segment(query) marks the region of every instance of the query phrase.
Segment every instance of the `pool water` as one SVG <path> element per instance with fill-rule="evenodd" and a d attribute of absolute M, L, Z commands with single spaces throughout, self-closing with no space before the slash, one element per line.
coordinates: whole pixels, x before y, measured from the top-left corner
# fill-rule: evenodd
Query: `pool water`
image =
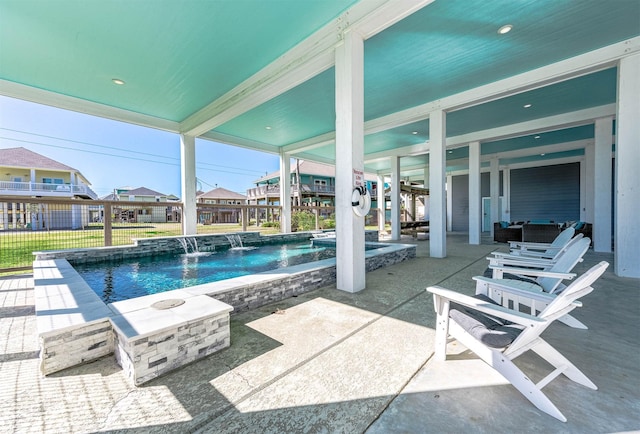
<path fill-rule="evenodd" d="M 210 253 L 175 254 L 87 264 L 75 264 L 74 268 L 94 291 L 107 303 L 134 298 L 146 295 L 242 276 L 335 257 L 335 249 L 322 246 L 313 247 L 311 243 L 296 244 L 266 245 L 255 248 L 232 249 Z"/>

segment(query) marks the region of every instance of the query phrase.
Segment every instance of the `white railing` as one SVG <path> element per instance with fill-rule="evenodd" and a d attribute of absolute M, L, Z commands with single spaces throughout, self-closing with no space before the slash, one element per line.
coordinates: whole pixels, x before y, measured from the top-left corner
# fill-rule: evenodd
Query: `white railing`
<path fill-rule="evenodd" d="M 266 185 L 246 190 L 248 198 L 256 198 L 268 196 L 270 195 L 275 196 L 279 195 L 280 189 L 279 185 Z M 302 184 L 301 189 L 303 194 L 319 193 L 332 195 L 335 194 L 335 186 L 319 185 L 314 185 Z M 292 193 L 298 193 L 297 184 L 292 184 L 291 189 Z"/>
<path fill-rule="evenodd" d="M 0 181 L 0 193 L 3 194 L 38 195 L 42 195 L 43 193 L 48 196 L 55 196 L 66 197 L 78 195 L 81 196 L 87 196 L 93 199 L 97 199 L 99 197 L 90 187 L 83 185 L 52 184 L 44 183 L 19 182 L 5 181 Z"/>

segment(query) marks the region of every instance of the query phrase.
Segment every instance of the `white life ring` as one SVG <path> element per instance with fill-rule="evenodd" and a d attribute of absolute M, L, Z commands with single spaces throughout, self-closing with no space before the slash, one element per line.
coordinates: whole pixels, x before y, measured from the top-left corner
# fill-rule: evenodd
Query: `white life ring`
<path fill-rule="evenodd" d="M 354 214 L 360 217 L 363 217 L 369 213 L 371 206 L 371 197 L 367 189 L 363 186 L 355 187 L 352 193 L 352 207 Z"/>

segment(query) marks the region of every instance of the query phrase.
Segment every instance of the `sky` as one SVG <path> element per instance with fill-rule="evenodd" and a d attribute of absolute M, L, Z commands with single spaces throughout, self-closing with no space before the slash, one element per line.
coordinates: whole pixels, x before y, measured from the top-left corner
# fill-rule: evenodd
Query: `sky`
<path fill-rule="evenodd" d="M 8 97 L 0 96 L 0 148 L 24 147 L 78 170 L 90 181 L 92 189 L 101 197 L 122 186 L 145 187 L 168 195 L 173 194 L 180 197 L 180 135 L 46 106 Z M 198 179 L 198 188 L 206 192 L 219 186 L 245 195 L 247 189 L 254 187 L 253 181 L 268 173 L 279 170 L 279 157 L 275 155 L 222 144 L 196 138 L 196 175 Z"/>

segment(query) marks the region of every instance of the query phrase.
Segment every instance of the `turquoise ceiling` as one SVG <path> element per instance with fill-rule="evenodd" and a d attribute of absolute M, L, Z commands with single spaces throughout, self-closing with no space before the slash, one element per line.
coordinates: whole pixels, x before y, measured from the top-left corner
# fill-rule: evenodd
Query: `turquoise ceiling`
<path fill-rule="evenodd" d="M 127 111 L 135 123 L 139 114 L 180 123 L 235 88 L 327 24 L 333 23 L 336 30 L 350 24 L 351 8 L 377 4 L 370 0 L 102 0 L 0 0 L 0 88 L 11 82 Z M 365 121 L 370 121 L 481 86 L 640 36 L 640 0 L 436 0 L 365 41 L 364 82 Z M 322 146 L 301 149 L 298 155 L 322 161 L 335 161 L 334 144 L 325 142 L 335 125 L 335 69 L 326 67 L 310 79 L 250 109 L 215 127 L 211 134 L 245 145 L 253 143 L 272 150 L 311 142 L 320 135 Z M 558 83 L 451 112 L 447 116 L 447 136 L 451 137 L 616 103 L 616 67 Z M 423 143 L 429 138 L 428 120 L 420 120 L 365 136 L 365 157 Z M 528 132 L 525 137 L 482 144 L 482 154 L 499 152 L 530 143 L 532 149 L 557 134 L 560 143 L 594 136 L 592 126 L 542 134 L 536 141 Z M 403 167 L 424 164 L 428 155 L 401 158 Z M 388 170 L 388 161 L 370 161 L 368 170 Z M 513 24 L 512 32 L 500 36 L 496 30 L 504 24 Z M 447 155 L 449 159 L 466 158 L 462 147 Z M 112 78 L 124 79 L 126 86 L 114 86 Z"/>

